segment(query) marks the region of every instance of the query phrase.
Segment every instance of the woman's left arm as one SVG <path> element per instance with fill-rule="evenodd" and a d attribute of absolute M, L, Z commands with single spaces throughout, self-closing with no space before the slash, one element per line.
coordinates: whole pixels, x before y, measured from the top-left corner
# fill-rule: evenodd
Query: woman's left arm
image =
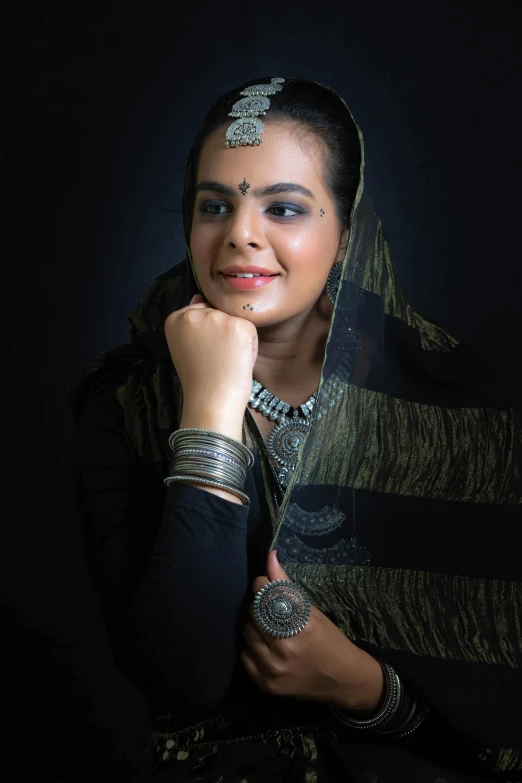
<path fill-rule="evenodd" d="M 383 669 L 379 661 L 380 651 L 367 651 L 358 643 L 353 643 L 318 607 L 312 606 L 309 620 L 301 632 L 292 637 L 277 639 L 257 627 L 252 602 L 249 607 L 250 620 L 243 627 L 245 645 L 240 657 L 241 663 L 249 676 L 262 690 L 271 695 L 322 703 L 341 711 L 348 719 L 369 720 L 382 709 L 387 693 Z M 389 740 L 420 752 L 426 747 L 443 742 L 448 760 L 461 751 L 461 737 L 458 742 L 415 690 L 400 679 L 404 695 L 394 721 L 388 725 L 382 724 L 381 729 L 395 728 L 399 716 L 411 715 L 403 731 L 413 730 L 405 736 Z M 271 550 L 267 559 L 267 577 L 257 577 L 251 586 L 254 595 L 269 581 L 289 578 L 277 559 L 277 553 Z M 344 726 L 340 713 L 338 723 L 340 730 Z M 410 712 L 415 700 L 417 705 L 415 711 Z"/>
<path fill-rule="evenodd" d="M 417 699 L 419 719 L 423 709 L 428 708 L 426 716 L 412 733 L 402 738 L 384 734 L 385 724 L 371 730 L 377 741 L 400 743 L 417 753 L 435 758 L 449 767 L 497 779 L 514 771 L 522 771 L 522 714 L 520 710 L 522 687 L 521 670 L 492 661 L 487 663 L 415 654 L 401 649 L 381 649 L 366 641 L 353 642 L 314 605 L 306 626 L 293 637 L 278 639 L 257 627 L 251 603 L 250 610 L 251 620 L 244 626 L 243 633 L 246 644 L 240 659 L 248 674 L 260 688 L 270 694 L 306 701 L 322 702 L 349 712 L 351 718 L 367 720 L 381 708 L 384 695 L 377 657 L 384 659 L 398 675 L 410 701 Z M 270 552 L 267 561 L 267 576 L 255 579 L 252 586 L 254 594 L 269 581 L 289 578 L 277 562 L 275 552 Z M 511 586 L 511 595 L 518 595 L 519 587 Z"/>
<path fill-rule="evenodd" d="M 259 628 L 255 621 L 251 603 L 249 610 L 251 619 L 244 625 L 243 634 L 246 645 L 239 658 L 247 672 L 260 688 L 271 695 L 284 696 L 299 700 L 322 702 L 346 710 L 358 712 L 362 716 L 376 712 L 383 697 L 384 681 L 382 668 L 376 658 L 353 643 L 317 607 L 312 606 L 309 620 L 303 630 L 294 636 L 278 640 Z M 289 578 L 278 562 L 276 552 L 272 550 L 267 557 L 267 577 L 257 577 L 252 585 L 254 594 L 270 581 Z"/>

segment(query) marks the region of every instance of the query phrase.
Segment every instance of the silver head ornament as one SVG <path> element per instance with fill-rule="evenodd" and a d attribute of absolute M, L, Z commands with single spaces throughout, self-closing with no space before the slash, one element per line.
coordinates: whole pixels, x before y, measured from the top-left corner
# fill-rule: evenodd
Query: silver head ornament
<path fill-rule="evenodd" d="M 270 106 L 269 96 L 273 95 L 281 90 L 284 79 L 274 76 L 269 84 L 252 85 L 241 91 L 240 95 L 245 96 L 234 104 L 228 116 L 237 118 L 227 129 L 225 147 L 252 146 L 259 146 L 263 140 L 260 135 L 264 132 L 264 123 L 257 117 L 265 115 Z"/>

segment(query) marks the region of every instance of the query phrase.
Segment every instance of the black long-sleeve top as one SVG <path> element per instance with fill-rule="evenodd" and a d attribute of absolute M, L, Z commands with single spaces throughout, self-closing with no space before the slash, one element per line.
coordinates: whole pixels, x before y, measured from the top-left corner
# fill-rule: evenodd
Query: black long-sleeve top
<path fill-rule="evenodd" d="M 153 713 L 168 711 L 186 716 L 212 713 L 226 700 L 241 695 L 250 701 L 262 695 L 243 670 L 238 659 L 243 645 L 242 628 L 248 617 L 248 607 L 253 599 L 252 580 L 265 573 L 271 526 L 264 493 L 260 465 L 256 454 L 253 470 L 248 473 L 245 489 L 250 499 L 250 507 L 234 503 L 193 486 L 177 483 L 160 493 L 127 445 L 122 411 L 113 387 L 90 400 L 82 414 L 76 430 L 74 445 L 76 488 L 84 534 L 87 561 L 91 571 L 118 664 L 146 696 Z"/>
<path fill-rule="evenodd" d="M 248 607 L 253 600 L 252 581 L 264 573 L 272 532 L 260 461 L 254 450 L 254 466 L 247 474 L 245 490 L 250 499 L 250 507 L 237 504 L 190 485 L 175 483 L 161 492 L 127 445 L 122 411 L 113 387 L 89 400 L 78 423 L 74 443 L 76 488 L 84 534 L 86 559 L 94 581 L 118 666 L 147 698 L 152 717 L 167 711 L 184 721 L 218 712 L 225 705 L 236 706 L 271 700 L 247 675 L 238 659 L 244 644 L 242 627 L 249 618 Z M 425 741 L 431 747 L 436 719 L 431 712 L 420 729 L 399 743 L 411 746 Z M 445 743 L 450 740 L 444 727 Z"/>

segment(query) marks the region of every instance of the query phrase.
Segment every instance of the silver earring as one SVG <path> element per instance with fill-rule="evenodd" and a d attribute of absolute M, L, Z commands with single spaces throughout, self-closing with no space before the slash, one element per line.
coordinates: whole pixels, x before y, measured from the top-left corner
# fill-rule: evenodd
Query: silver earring
<path fill-rule="evenodd" d="M 336 263 L 331 269 L 327 279 L 326 286 L 326 290 L 331 301 L 334 305 L 337 294 L 340 282 L 341 270 L 341 263 Z"/>

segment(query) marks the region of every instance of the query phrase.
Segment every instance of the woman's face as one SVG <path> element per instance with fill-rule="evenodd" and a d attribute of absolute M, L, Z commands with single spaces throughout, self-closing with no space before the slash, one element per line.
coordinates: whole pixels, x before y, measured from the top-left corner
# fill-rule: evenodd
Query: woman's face
<path fill-rule="evenodd" d="M 343 260 L 348 231 L 341 232 L 333 203 L 323 180 L 323 163 L 320 145 L 299 133 L 292 125 L 284 123 L 266 123 L 261 146 L 224 147 L 226 126 L 219 128 L 208 137 L 201 152 L 197 177 L 197 189 L 190 240 L 190 247 L 198 281 L 207 300 L 213 307 L 229 314 L 249 319 L 257 326 L 272 326 L 313 310 L 323 292 L 328 274 L 334 262 Z M 226 273 L 246 271 L 248 267 L 257 267 L 263 276 L 241 280 Z"/>

